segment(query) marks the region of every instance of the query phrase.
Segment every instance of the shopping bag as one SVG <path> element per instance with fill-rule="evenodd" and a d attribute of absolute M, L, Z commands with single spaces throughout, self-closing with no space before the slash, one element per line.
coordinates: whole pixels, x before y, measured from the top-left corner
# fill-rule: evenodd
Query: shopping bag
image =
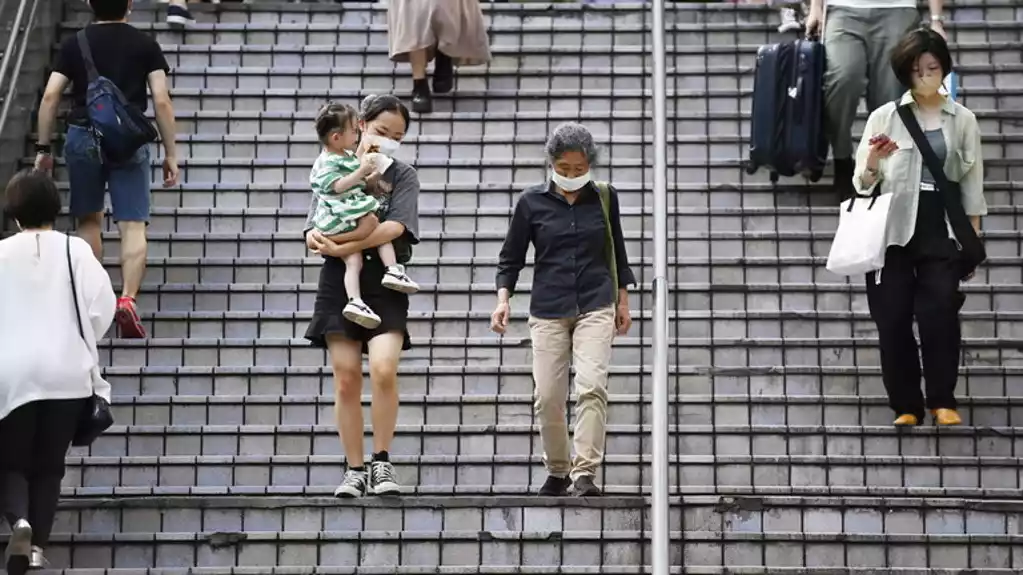
<path fill-rule="evenodd" d="M 870 196 L 857 196 L 844 201 L 841 205 L 839 226 L 832 244 L 827 261 L 827 270 L 838 275 L 855 276 L 882 269 L 884 265 L 886 247 L 886 229 L 892 195 L 876 193 Z"/>

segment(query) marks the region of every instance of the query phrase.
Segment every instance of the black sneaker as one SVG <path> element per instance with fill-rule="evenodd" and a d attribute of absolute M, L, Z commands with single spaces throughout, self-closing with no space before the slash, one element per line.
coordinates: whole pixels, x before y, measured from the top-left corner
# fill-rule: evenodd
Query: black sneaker
<path fill-rule="evenodd" d="M 345 474 L 342 482 L 334 492 L 335 497 L 340 498 L 357 498 L 365 496 L 368 491 L 368 473 L 363 470 L 354 470 L 350 469 Z"/>
<path fill-rule="evenodd" d="M 583 475 L 577 478 L 574 482 L 573 488 L 574 494 L 578 497 L 597 496 L 601 495 L 601 489 L 595 484 L 592 476 Z"/>
<path fill-rule="evenodd" d="M 167 13 L 166 20 L 168 25 L 179 27 L 189 26 L 195 22 L 194 18 L 187 8 L 182 6 L 172 4 L 167 6 Z"/>
<path fill-rule="evenodd" d="M 396 495 L 400 493 L 400 487 L 397 481 L 395 468 L 390 462 L 384 461 L 374 461 L 370 466 L 370 487 L 372 492 L 376 495 Z"/>
<path fill-rule="evenodd" d="M 539 489 L 539 496 L 566 496 L 572 481 L 568 477 L 562 477 L 548 476 L 542 487 Z"/>

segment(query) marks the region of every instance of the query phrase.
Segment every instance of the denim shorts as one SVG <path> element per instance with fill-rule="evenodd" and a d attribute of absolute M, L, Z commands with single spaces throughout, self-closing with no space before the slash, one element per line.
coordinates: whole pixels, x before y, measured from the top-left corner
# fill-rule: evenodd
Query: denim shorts
<path fill-rule="evenodd" d="M 114 221 L 139 222 L 148 222 L 150 218 L 151 160 L 149 145 L 141 147 L 129 161 L 114 165 L 105 164 L 101 161 L 98 146 L 88 129 L 71 124 L 68 128 L 64 149 L 64 154 L 68 169 L 70 190 L 70 211 L 73 216 L 80 217 L 104 211 L 104 195 L 109 192 Z"/>

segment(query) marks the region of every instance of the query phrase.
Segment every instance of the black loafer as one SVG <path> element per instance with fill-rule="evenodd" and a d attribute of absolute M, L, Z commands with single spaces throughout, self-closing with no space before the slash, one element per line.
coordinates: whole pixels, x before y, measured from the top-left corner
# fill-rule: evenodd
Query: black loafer
<path fill-rule="evenodd" d="M 442 53 L 438 52 L 435 61 L 435 66 L 432 79 L 433 91 L 436 94 L 445 94 L 452 91 L 454 82 L 453 77 L 453 63 L 450 57 Z"/>
<path fill-rule="evenodd" d="M 585 476 L 585 475 L 577 478 L 574 482 L 573 490 L 575 495 L 579 497 L 601 496 L 601 489 L 595 484 L 592 476 Z"/>
<path fill-rule="evenodd" d="M 413 92 L 412 105 L 413 111 L 418 114 L 429 114 L 433 112 L 433 103 L 432 96 L 428 88 L 425 90 Z"/>
<path fill-rule="evenodd" d="M 572 481 L 568 477 L 560 477 L 548 476 L 545 482 L 539 492 L 539 496 L 566 496 Z"/>

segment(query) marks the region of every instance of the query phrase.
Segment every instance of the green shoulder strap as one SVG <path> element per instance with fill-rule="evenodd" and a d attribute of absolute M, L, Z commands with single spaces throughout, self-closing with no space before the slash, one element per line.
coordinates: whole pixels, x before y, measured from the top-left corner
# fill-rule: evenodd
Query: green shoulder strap
<path fill-rule="evenodd" d="M 611 193 L 609 184 L 605 182 L 594 182 L 597 189 L 602 209 L 605 225 L 605 252 L 614 290 L 614 301 L 617 306 L 619 296 L 619 281 L 616 260 L 615 248 L 610 217 Z"/>

